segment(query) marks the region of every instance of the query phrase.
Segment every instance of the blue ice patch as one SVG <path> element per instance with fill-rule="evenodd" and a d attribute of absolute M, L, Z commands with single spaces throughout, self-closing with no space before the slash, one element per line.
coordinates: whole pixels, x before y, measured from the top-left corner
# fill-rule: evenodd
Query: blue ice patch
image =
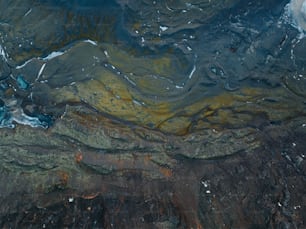
<path fill-rule="evenodd" d="M 24 79 L 22 75 L 19 75 L 16 80 L 17 84 L 17 86 L 21 89 L 25 90 L 28 89 L 29 85 L 29 83 Z"/>

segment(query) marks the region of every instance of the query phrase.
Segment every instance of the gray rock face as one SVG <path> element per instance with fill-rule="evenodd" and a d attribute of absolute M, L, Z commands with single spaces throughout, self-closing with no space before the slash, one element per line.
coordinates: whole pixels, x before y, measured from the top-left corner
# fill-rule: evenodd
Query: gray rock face
<path fill-rule="evenodd" d="M 7 185 L 1 186 L 1 226 L 17 225 L 24 226 L 45 224 L 51 227 L 81 225 L 86 224 L 109 228 L 113 225 L 125 228 L 137 227 L 150 228 L 153 223 L 171 228 L 197 226 L 221 228 L 223 224 L 235 227 L 266 227 L 271 228 L 283 225 L 299 228 L 303 224 L 305 208 L 304 201 L 305 163 L 303 151 L 304 147 L 305 129 L 298 120 L 284 126 L 265 127 L 260 134 L 261 146 L 256 149 L 239 150 L 233 156 L 226 158 L 216 158 L 212 160 L 195 160 L 194 147 L 175 145 L 177 138 L 171 138 L 171 147 L 165 143 L 170 139 L 157 132 L 155 136 L 151 131 L 145 137 L 146 141 L 138 135 L 147 132 L 139 130 L 129 131 L 125 126 L 114 129 L 104 119 L 103 126 L 86 133 L 100 131 L 104 133 L 99 142 L 87 142 L 93 141 L 91 137 L 68 137 L 65 122 L 71 122 L 74 113 L 70 109 L 64 119 L 47 132 L 25 127 L 19 127 L 13 130 L 9 129 L 1 131 L 1 181 Z M 82 130 L 78 123 L 74 123 L 75 129 Z M 212 145 L 218 146 L 219 137 L 215 143 L 211 142 Z M 225 146 L 222 151 L 233 150 Z M 201 152 L 206 152 L 211 148 L 207 147 Z M 133 144 L 126 144 L 129 140 Z M 187 159 L 188 155 L 194 159 Z M 294 130 L 289 132 L 288 127 Z M 231 137 L 226 141 L 232 141 Z M 107 129 L 106 125 L 112 128 Z M 77 216 L 77 220 L 72 219 Z"/>
<path fill-rule="evenodd" d="M 11 71 L 7 63 L 3 60 L 0 62 L 0 70 L 1 74 L 0 76 L 0 80 L 3 80 L 7 78 L 8 77 L 9 77 Z"/>
<path fill-rule="evenodd" d="M 7 9 L 0 14 L 0 181 L 0 228 L 62 228 L 241 228 L 301 228 L 305 221 L 305 150 L 306 124 L 305 41 L 286 19 L 286 1 L 237 1 L 233 0 L 207 1 L 60 1 L 0 0 L 0 9 Z"/>

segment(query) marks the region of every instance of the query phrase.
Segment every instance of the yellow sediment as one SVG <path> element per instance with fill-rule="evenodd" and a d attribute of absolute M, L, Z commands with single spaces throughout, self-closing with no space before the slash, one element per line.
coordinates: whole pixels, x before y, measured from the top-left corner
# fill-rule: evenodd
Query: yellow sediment
<path fill-rule="evenodd" d="M 292 112 L 301 112 L 296 103 L 280 103 L 270 104 L 262 99 L 273 94 L 277 97 L 283 98 L 282 94 L 284 90 L 277 91 L 276 89 L 272 92 L 269 90 L 249 88 L 244 88 L 239 92 L 234 94 L 229 92 L 225 92 L 216 96 L 205 98 L 189 106 L 182 107 L 176 106 L 180 101 L 172 102 L 168 102 L 147 100 L 140 100 L 139 96 L 117 77 L 110 73 L 105 72 L 101 77 L 74 85 L 78 89 L 77 97 L 70 91 L 66 88 L 61 91 L 56 91 L 58 96 L 64 97 L 66 101 L 83 101 L 100 111 L 105 112 L 118 118 L 141 125 L 160 129 L 161 131 L 180 135 L 184 135 L 190 131 L 205 128 L 215 128 L 225 126 L 242 126 L 250 121 L 260 113 L 266 114 L 272 120 L 279 120 L 287 117 L 292 116 Z M 143 101 L 146 105 L 135 103 L 134 99 Z M 192 120 L 196 113 L 198 120 Z M 179 107 L 176 110 L 172 107 Z"/>
<path fill-rule="evenodd" d="M 162 55 L 157 58 L 141 57 L 137 57 L 110 45 L 103 45 L 99 49 L 106 50 L 109 56 L 105 57 L 109 63 L 113 65 L 120 71 L 125 71 L 121 74 L 138 73 L 131 76 L 136 81 L 138 89 L 113 72 L 102 65 L 95 67 L 91 73 L 94 77 L 89 80 L 80 82 L 52 91 L 52 95 L 57 102 L 74 102 L 83 101 L 98 110 L 124 120 L 143 126 L 153 128 L 158 128 L 164 132 L 182 135 L 195 130 L 228 126 L 242 126 L 249 122 L 259 114 L 265 114 L 261 117 L 267 117 L 271 120 L 283 120 L 297 113 L 302 112 L 303 108 L 300 100 L 295 100 L 289 92 L 283 87 L 269 89 L 246 87 L 234 92 L 221 92 L 217 95 L 205 97 L 186 106 L 186 101 L 191 100 L 188 95 L 184 98 L 169 101 L 157 100 L 149 96 L 144 96 L 143 91 L 154 94 L 160 95 L 165 92 L 163 88 L 163 80 L 150 77 L 149 73 L 168 76 L 179 72 L 175 67 L 179 62 L 176 58 L 169 54 Z M 276 102 L 271 102 L 274 98 Z"/>

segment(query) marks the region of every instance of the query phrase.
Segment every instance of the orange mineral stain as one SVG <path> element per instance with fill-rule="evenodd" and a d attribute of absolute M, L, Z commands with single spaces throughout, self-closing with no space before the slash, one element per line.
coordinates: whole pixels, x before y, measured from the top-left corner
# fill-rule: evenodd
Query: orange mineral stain
<path fill-rule="evenodd" d="M 62 187 L 66 187 L 68 183 L 69 178 L 69 174 L 65 171 L 58 171 L 59 181 L 60 183 L 58 184 Z"/>
<path fill-rule="evenodd" d="M 172 170 L 168 168 L 161 167 L 160 169 L 159 167 L 159 171 L 167 178 L 169 178 L 173 176 Z"/>
<path fill-rule="evenodd" d="M 83 160 L 83 156 L 81 152 L 78 152 L 75 156 L 75 160 L 77 164 L 78 162 L 78 164 Z"/>

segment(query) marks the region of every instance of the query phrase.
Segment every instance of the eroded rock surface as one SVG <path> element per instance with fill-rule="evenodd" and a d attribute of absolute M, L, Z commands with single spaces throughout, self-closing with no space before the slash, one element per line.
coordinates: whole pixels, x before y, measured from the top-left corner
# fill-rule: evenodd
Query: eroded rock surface
<path fill-rule="evenodd" d="M 16 1 L 0 1 L 0 9 L 6 9 L 0 16 L 0 183 L 0 227 L 7 228 L 198 228 L 301 228 L 305 223 L 305 146 L 306 128 L 305 39 L 300 39 L 299 32 L 283 21 L 285 1 L 212 1 L 77 1 Z M 269 4 L 275 7 L 269 12 Z"/>

